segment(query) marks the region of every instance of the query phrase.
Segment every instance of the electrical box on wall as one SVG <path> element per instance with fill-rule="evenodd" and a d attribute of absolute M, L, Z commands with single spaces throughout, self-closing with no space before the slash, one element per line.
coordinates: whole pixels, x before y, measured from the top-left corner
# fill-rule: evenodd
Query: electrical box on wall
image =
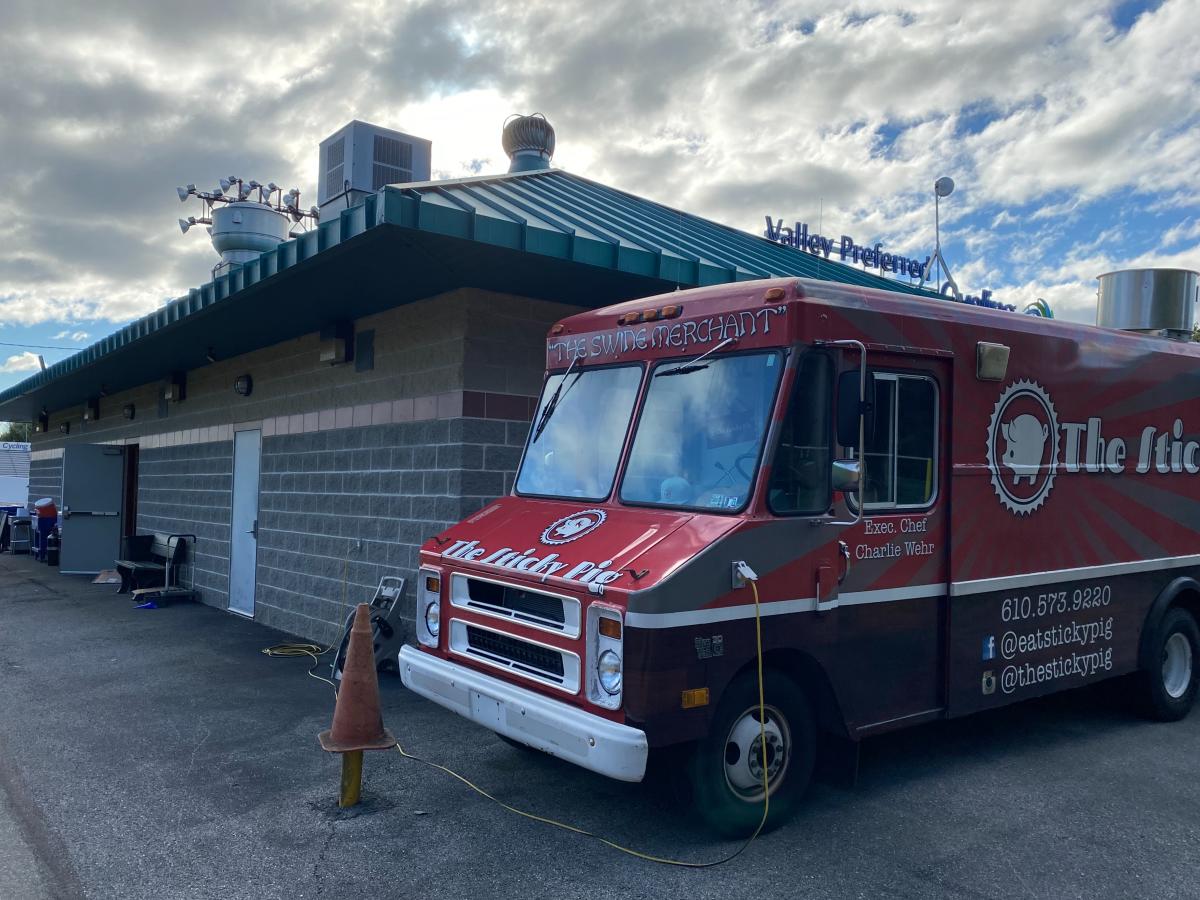
<path fill-rule="evenodd" d="M 354 361 L 354 327 L 352 322 L 337 322 L 323 326 L 320 332 L 319 357 L 319 362 L 330 365 L 338 365 Z"/>
<path fill-rule="evenodd" d="M 185 399 L 186 391 L 186 377 L 184 373 L 177 372 L 171 374 L 165 383 L 162 396 L 164 400 L 170 403 L 177 403 L 181 402 Z"/>

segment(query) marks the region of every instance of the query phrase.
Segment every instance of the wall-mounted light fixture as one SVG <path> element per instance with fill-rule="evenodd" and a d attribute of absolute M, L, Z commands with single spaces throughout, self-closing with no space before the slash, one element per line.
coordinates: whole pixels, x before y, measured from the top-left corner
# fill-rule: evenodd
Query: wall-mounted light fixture
<path fill-rule="evenodd" d="M 38 433 L 45 433 L 48 431 L 49 421 L 48 411 L 44 408 L 43 408 L 35 423 L 35 431 Z"/>
<path fill-rule="evenodd" d="M 244 397 L 249 396 L 253 388 L 253 380 L 251 375 L 247 373 L 237 377 L 234 383 L 234 389 L 237 394 Z"/>
<path fill-rule="evenodd" d="M 129 403 L 124 406 L 122 412 L 124 418 L 128 420 L 134 420 L 136 411 L 134 403 Z"/>
<path fill-rule="evenodd" d="M 99 398 L 91 398 L 86 401 L 83 416 L 83 421 L 93 421 L 98 420 L 100 416 L 99 403 Z"/>
<path fill-rule="evenodd" d="M 65 435 L 70 433 L 70 421 L 65 421 L 60 424 L 59 429 L 61 433 Z"/>

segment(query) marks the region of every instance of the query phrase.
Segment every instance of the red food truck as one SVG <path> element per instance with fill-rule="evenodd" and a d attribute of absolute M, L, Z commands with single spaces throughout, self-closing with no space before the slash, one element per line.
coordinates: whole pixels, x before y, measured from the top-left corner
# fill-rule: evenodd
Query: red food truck
<path fill-rule="evenodd" d="M 722 833 L 748 833 L 758 824 L 767 784 L 772 824 L 790 814 L 812 774 L 817 738 L 824 732 L 850 739 L 981 710 L 1135 671 L 1148 710 L 1158 719 L 1180 719 L 1193 704 L 1200 637 L 1200 419 L 1200 357 L 1196 344 L 930 299 L 817 281 L 789 279 L 700 288 L 574 315 L 553 326 L 547 340 L 548 373 L 513 491 L 423 545 L 417 588 L 415 646 L 404 646 L 398 661 L 405 686 L 503 736 L 620 780 L 642 780 L 649 751 L 680 754 L 699 812 Z M 760 717 L 757 663 L 761 651 L 765 697 Z"/>

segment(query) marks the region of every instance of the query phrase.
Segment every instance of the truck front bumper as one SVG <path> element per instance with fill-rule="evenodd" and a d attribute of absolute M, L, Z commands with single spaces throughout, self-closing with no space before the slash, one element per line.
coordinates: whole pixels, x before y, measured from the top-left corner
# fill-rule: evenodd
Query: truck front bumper
<path fill-rule="evenodd" d="M 617 780 L 637 782 L 644 778 L 648 752 L 647 739 L 643 731 L 598 716 L 421 651 L 410 645 L 404 645 L 399 652 L 399 669 L 403 684 L 414 692 L 502 735 Z"/>

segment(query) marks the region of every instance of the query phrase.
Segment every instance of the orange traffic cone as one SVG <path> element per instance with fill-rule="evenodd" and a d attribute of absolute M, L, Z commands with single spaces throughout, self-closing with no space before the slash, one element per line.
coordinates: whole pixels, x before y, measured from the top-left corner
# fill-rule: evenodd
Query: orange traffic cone
<path fill-rule="evenodd" d="M 362 751 L 389 749 L 396 745 L 396 740 L 383 724 L 370 620 L 370 606 L 364 603 L 357 606 L 342 674 L 341 686 L 338 692 L 331 729 L 318 734 L 319 743 L 327 751 L 343 754 L 343 766 L 340 805 L 344 807 L 357 804 L 361 788 Z"/>

